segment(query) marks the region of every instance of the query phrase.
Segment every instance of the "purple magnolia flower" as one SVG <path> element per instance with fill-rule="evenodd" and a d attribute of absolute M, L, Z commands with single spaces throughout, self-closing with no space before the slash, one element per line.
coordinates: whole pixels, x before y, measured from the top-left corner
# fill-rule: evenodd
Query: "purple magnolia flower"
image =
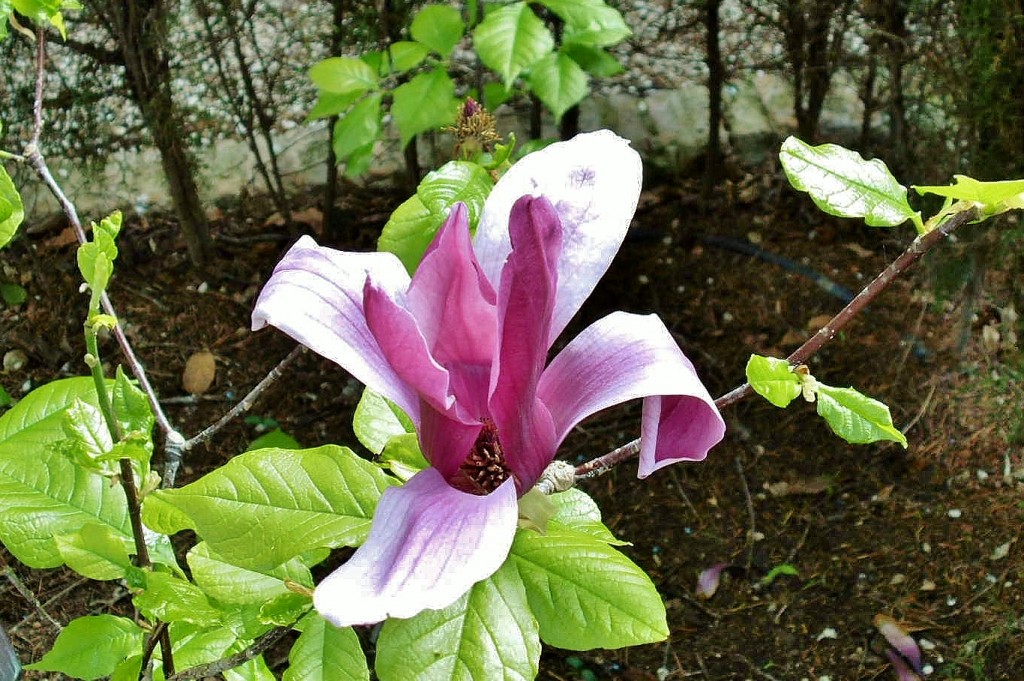
<path fill-rule="evenodd" d="M 569 431 L 586 416 L 626 400 L 644 397 L 639 476 L 681 459 L 700 460 L 724 435 L 723 422 L 709 394 L 659 318 L 615 312 L 589 326 L 545 366 L 551 345 L 603 275 L 621 244 L 638 201 L 641 179 L 641 160 L 622 138 L 603 130 L 548 147 L 517 162 L 496 185 L 485 206 L 474 241 L 470 238 L 466 206 L 455 204 L 412 278 L 393 254 L 338 252 L 303 237 L 284 257 L 259 297 L 253 316 L 253 329 L 272 324 L 313 350 L 343 366 L 367 386 L 397 403 L 414 421 L 422 450 L 431 466 L 381 495 L 367 541 L 314 591 L 314 604 L 321 615 L 338 626 L 369 623 L 449 606 L 478 581 L 492 575 L 506 559 L 518 524 L 518 498 L 533 487 Z"/>

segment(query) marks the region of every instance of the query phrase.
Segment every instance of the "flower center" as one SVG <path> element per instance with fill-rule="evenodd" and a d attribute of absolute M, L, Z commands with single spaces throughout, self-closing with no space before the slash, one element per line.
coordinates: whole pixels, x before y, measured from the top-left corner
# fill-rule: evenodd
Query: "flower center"
<path fill-rule="evenodd" d="M 451 486 L 464 492 L 481 496 L 488 494 L 496 489 L 512 475 L 506 463 L 496 427 L 491 421 L 485 420 L 482 428 L 472 448 L 457 472 L 448 482 Z"/>

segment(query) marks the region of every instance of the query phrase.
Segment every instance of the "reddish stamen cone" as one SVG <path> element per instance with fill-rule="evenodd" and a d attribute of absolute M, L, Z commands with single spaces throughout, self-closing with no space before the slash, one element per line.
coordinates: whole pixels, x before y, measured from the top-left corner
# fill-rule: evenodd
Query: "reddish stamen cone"
<path fill-rule="evenodd" d="M 495 490 L 510 477 L 511 472 L 506 462 L 496 427 L 489 419 L 484 424 L 472 448 L 457 472 L 448 482 L 451 486 L 464 492 L 480 496 L 487 495 Z"/>

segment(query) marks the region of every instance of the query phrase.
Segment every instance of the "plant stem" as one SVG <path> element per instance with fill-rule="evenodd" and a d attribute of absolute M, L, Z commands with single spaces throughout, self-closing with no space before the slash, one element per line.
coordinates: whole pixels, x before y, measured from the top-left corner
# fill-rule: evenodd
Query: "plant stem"
<path fill-rule="evenodd" d="M 803 364 L 841 331 L 853 319 L 890 286 L 892 282 L 913 265 L 929 250 L 965 224 L 978 220 L 980 215 L 975 207 L 954 214 L 934 229 L 915 238 L 902 254 L 879 274 L 838 313 L 825 325 L 787 358 L 790 365 L 797 366 Z M 576 467 L 576 480 L 580 481 L 602 475 L 617 465 L 638 455 L 640 448 L 640 438 Z M 716 398 L 715 406 L 721 410 L 750 396 L 754 391 L 747 382 Z"/>

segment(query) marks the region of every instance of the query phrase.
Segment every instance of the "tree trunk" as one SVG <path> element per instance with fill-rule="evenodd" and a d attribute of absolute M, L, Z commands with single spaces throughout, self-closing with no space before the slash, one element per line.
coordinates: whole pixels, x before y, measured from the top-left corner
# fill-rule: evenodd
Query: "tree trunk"
<path fill-rule="evenodd" d="M 708 83 L 709 95 L 709 127 L 707 157 L 704 178 L 705 196 L 709 196 L 714 187 L 719 183 L 723 175 L 723 163 L 720 133 L 723 118 L 722 93 L 724 82 L 724 69 L 719 38 L 720 24 L 720 17 L 719 13 L 721 0 L 706 0 L 704 21 L 706 32 L 706 58 L 709 71 Z"/>
<path fill-rule="evenodd" d="M 207 262 L 211 249 L 209 229 L 194 176 L 194 166 L 184 139 L 182 118 L 171 97 L 169 60 L 164 42 L 167 30 L 167 13 L 163 0 L 125 0 L 119 3 L 92 2 L 92 9 L 105 20 L 123 56 L 126 77 L 133 98 L 140 109 L 143 120 L 159 152 L 173 202 L 193 265 L 202 268 Z"/>

